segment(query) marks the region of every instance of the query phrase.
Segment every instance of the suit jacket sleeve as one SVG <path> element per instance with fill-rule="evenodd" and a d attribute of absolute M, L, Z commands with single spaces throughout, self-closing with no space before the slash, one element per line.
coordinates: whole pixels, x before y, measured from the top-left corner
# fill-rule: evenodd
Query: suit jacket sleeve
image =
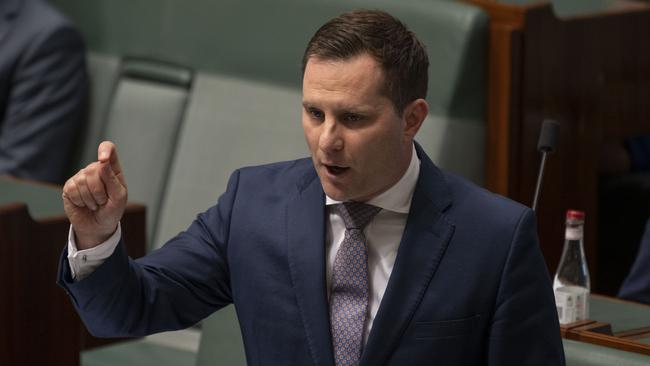
<path fill-rule="evenodd" d="M 496 301 L 496 308 L 492 321 L 488 343 L 488 365 L 565 365 L 558 320 L 548 271 L 539 248 L 536 233 L 535 217 L 531 210 L 526 210 L 520 219 L 514 234 L 509 252 L 502 275 Z"/>
<path fill-rule="evenodd" d="M 198 216 L 188 229 L 169 241 L 160 249 L 138 260 L 128 259 L 121 242 L 115 251 L 96 271 L 80 282 L 75 282 L 71 277 L 65 250 L 61 257 L 59 267 L 59 284 L 67 291 L 86 326 L 93 335 L 103 337 L 141 336 L 162 331 L 182 329 L 192 325 L 218 309 L 232 302 L 230 282 L 227 260 L 227 251 L 231 211 L 236 198 L 239 173 L 235 172 L 230 179 L 227 190 L 219 199 L 218 204 Z"/>
<path fill-rule="evenodd" d="M 84 125 L 88 90 L 84 47 L 80 36 L 77 31 L 68 25 L 61 25 L 56 28 L 41 32 L 23 51 L 13 73 L 4 119 L 0 124 L 0 174 L 8 174 L 25 178 L 59 183 L 63 181 L 75 144 L 76 139 Z"/>

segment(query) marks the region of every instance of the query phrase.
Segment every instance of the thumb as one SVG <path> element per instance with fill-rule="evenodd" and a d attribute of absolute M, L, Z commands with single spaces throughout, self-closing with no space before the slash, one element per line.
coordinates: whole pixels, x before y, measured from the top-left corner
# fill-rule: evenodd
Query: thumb
<path fill-rule="evenodd" d="M 122 185 L 126 187 L 123 172 L 119 160 L 116 146 L 113 142 L 109 141 L 103 141 L 98 148 L 98 161 L 105 163 L 105 162 L 109 163 L 112 170 L 114 174 L 118 179 Z"/>

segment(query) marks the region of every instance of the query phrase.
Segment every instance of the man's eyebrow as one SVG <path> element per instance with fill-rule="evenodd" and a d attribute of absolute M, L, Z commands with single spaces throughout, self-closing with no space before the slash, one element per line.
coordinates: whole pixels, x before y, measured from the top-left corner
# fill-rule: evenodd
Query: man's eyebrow
<path fill-rule="evenodd" d="M 359 106 L 335 105 L 334 107 L 336 113 L 353 113 L 364 114 L 372 112 L 372 107 L 363 105 Z M 313 103 L 307 101 L 303 101 L 302 106 L 306 109 L 321 109 Z"/>

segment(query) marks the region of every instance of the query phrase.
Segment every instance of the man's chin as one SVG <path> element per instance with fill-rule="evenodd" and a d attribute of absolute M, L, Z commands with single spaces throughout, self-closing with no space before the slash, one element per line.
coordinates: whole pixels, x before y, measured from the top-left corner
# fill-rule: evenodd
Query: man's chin
<path fill-rule="evenodd" d="M 344 202 L 349 200 L 348 196 L 346 193 L 339 190 L 333 189 L 324 189 L 325 194 L 330 198 L 334 200 Z"/>
<path fill-rule="evenodd" d="M 321 177 L 320 181 L 323 189 L 326 195 L 330 198 L 334 200 L 344 202 L 350 200 L 348 192 L 341 187 L 338 187 L 333 184 L 329 182 L 325 182 Z"/>

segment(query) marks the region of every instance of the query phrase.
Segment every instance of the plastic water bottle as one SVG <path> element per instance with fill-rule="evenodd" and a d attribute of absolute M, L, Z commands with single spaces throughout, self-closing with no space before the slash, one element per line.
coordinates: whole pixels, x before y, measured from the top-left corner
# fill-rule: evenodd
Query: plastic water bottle
<path fill-rule="evenodd" d="M 585 212 L 575 210 L 568 210 L 566 216 L 566 226 L 564 247 L 558 268 L 554 277 L 553 287 L 560 325 L 589 318 L 589 308 L 590 278 L 584 250 L 584 226 Z"/>

